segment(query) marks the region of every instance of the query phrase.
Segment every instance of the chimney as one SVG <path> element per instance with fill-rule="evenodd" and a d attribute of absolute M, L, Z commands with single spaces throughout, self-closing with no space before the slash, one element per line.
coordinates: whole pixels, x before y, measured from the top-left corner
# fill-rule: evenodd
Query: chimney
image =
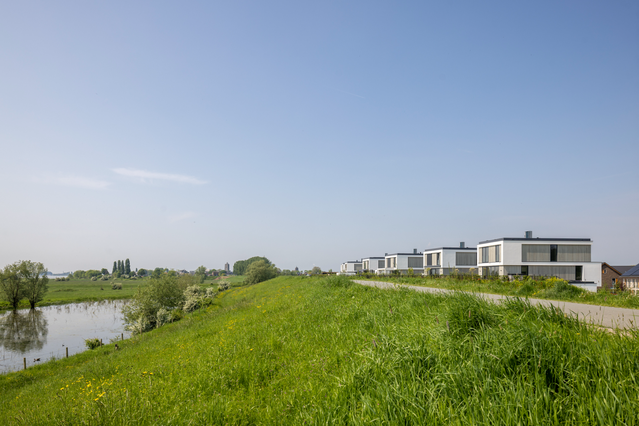
<path fill-rule="evenodd" d="M 465 242 L 460 242 L 460 248 L 465 248 Z"/>
<path fill-rule="evenodd" d="M 528 239 L 532 239 L 533 237 L 533 232 L 531 231 L 526 231 L 525 234 L 525 238 Z"/>
<path fill-rule="evenodd" d="M 413 254 L 417 254 L 417 248 L 414 248 L 413 250 Z"/>

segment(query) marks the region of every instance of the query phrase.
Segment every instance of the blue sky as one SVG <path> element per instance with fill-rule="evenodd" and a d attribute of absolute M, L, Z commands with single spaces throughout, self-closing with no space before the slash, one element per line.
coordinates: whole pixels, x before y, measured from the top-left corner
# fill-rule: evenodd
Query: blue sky
<path fill-rule="evenodd" d="M 341 262 L 369 256 L 522 235 L 528 230 L 541 237 L 592 237 L 593 259 L 619 265 L 639 263 L 639 174 L 639 3 L 633 1 L 439 2 L 140 2 L 27 2 L 0 4 L 0 141 L 3 161 L 0 170 L 0 265 L 23 259 L 40 261 L 53 271 L 110 267 L 113 260 L 130 258 L 133 267 L 214 268 L 256 255 L 266 256 L 283 269 L 338 268 Z"/>

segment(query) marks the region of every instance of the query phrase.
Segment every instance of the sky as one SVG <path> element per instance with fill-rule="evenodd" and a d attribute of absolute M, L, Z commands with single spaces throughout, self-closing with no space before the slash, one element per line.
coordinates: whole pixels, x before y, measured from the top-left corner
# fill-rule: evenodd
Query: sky
<path fill-rule="evenodd" d="M 639 3 L 635 1 L 369 1 L 177 1 L 96 2 L 59 0 L 0 3 L 0 267 L 24 259 L 42 262 L 51 272 L 111 268 L 114 260 L 130 258 L 132 268 L 216 269 L 253 256 L 265 256 L 282 269 L 337 269 L 344 261 L 401 252 L 524 235 L 530 229 L 536 237 L 593 238 L 593 260 L 630 266 L 639 263 Z"/>

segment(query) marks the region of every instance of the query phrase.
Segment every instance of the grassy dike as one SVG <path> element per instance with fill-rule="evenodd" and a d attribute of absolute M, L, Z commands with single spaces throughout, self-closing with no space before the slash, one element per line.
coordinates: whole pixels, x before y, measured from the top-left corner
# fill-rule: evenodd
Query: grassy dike
<path fill-rule="evenodd" d="M 131 424 L 623 424 L 637 424 L 639 409 L 639 346 L 636 331 L 617 334 L 591 328 L 552 310 L 531 306 L 519 299 L 497 306 L 465 294 L 446 296 L 403 291 L 387 291 L 356 285 L 343 278 L 282 277 L 253 286 L 233 288 L 216 298 L 216 304 L 174 323 L 121 343 L 119 352 L 112 345 L 0 377 L 0 424 Z"/>

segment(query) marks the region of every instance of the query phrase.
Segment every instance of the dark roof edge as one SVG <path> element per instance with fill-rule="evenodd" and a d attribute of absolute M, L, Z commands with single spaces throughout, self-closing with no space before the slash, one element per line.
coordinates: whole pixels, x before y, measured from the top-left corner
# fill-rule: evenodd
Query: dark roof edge
<path fill-rule="evenodd" d="M 482 244 L 500 241 L 528 241 L 532 242 L 541 241 L 564 241 L 587 242 L 592 242 L 591 238 L 515 238 L 505 237 L 496 239 L 481 241 L 477 245 Z"/>
<path fill-rule="evenodd" d="M 467 247 L 461 248 L 463 247 L 440 247 L 438 248 L 426 249 L 422 252 L 425 253 L 430 251 L 443 250 L 471 250 L 475 251 L 478 249 L 475 247 Z"/>

